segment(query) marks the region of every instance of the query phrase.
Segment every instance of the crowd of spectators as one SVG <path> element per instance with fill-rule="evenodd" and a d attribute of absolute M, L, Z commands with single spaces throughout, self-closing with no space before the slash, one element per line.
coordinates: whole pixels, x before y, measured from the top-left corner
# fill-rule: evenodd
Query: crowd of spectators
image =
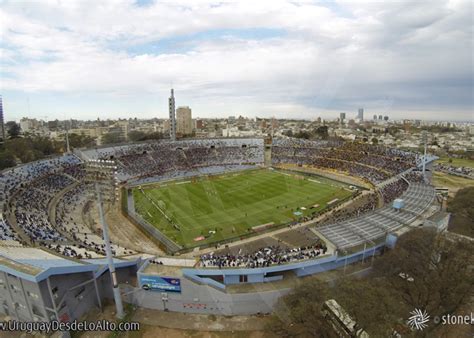
<path fill-rule="evenodd" d="M 412 171 L 403 175 L 404 178 L 411 183 L 423 183 L 424 181 L 424 177 L 422 172 L 420 171 Z"/>
<path fill-rule="evenodd" d="M 64 244 L 45 243 L 44 246 L 50 250 L 52 250 L 64 256 L 71 257 L 78 259 L 88 259 L 95 258 L 93 253 L 89 252 L 84 246 L 80 246 Z"/>
<path fill-rule="evenodd" d="M 36 179 L 48 174 L 62 171 L 71 167 L 74 167 L 80 164 L 80 159 L 72 155 L 68 155 L 52 159 L 41 160 L 0 172 L 0 201 L 7 201 L 13 193 L 17 191 L 19 187 L 23 186 Z"/>
<path fill-rule="evenodd" d="M 380 188 L 379 191 L 383 198 L 385 204 L 387 204 L 391 202 L 395 199 L 400 196 L 406 191 L 408 187 L 408 183 L 402 178 L 397 179 L 397 180 L 387 184 Z"/>
<path fill-rule="evenodd" d="M 7 220 L 1 219 L 0 220 L 0 240 L 18 240 L 16 233 L 14 231 L 8 223 Z"/>
<path fill-rule="evenodd" d="M 187 171 L 197 168 L 212 166 L 252 164 L 263 164 L 263 139 L 222 139 L 220 140 L 194 140 L 172 141 L 162 141 L 101 149 L 97 149 L 95 153 L 87 154 L 103 160 L 115 159 L 118 163 L 118 173 L 123 178 L 143 178 L 163 175 L 172 172 Z"/>
<path fill-rule="evenodd" d="M 70 215 L 82 205 L 88 187 L 84 182 L 85 172 L 80 159 L 72 155 L 66 155 L 58 158 L 43 160 L 0 172 L 0 212 L 11 211 L 18 225 L 31 240 L 64 255 L 79 258 L 92 258 L 92 254 L 105 255 L 105 244 L 102 239 Z M 91 150 L 92 158 L 117 160 L 119 173 L 124 177 L 143 178 L 179 173 L 206 167 L 262 164 L 264 160 L 264 139 L 221 139 L 210 140 L 162 141 Z M 379 183 L 414 166 L 417 159 L 414 154 L 381 146 L 340 141 L 313 141 L 298 139 L 273 139 L 272 160 L 274 164 L 289 163 L 302 164 L 341 171 Z M 201 259 L 202 266 L 225 267 L 262 267 L 316 257 L 325 253 L 327 249 L 320 244 L 291 249 L 277 245 L 266 247 L 249 254 L 203 255 Z M 370 194 L 363 203 L 352 209 L 333 210 L 328 221 L 335 222 L 367 212 L 377 207 L 376 194 Z M 401 195 L 408 185 L 405 180 L 401 179 L 386 185 L 379 190 L 386 203 Z M 54 196 L 75 182 L 81 183 L 64 194 L 58 202 L 54 219 L 50 221 L 48 211 L 50 202 Z M 0 239 L 16 239 L 16 234 L 3 218 L 0 222 Z M 419 182 L 420 175 L 412 172 L 404 176 L 410 182 Z M 310 216 L 298 221 L 307 221 L 315 216 Z M 118 253 L 118 247 L 113 246 L 114 253 Z"/>
<path fill-rule="evenodd" d="M 387 179 L 392 176 L 403 172 L 414 166 L 416 162 L 416 157 L 414 154 L 381 146 L 376 146 L 354 142 L 334 141 L 317 141 L 286 139 L 276 139 L 273 144 L 272 151 L 272 160 L 274 164 L 293 163 L 301 165 L 309 165 L 322 168 L 343 171 L 356 176 L 364 178 L 374 183 L 379 183 Z"/>
<path fill-rule="evenodd" d="M 64 241 L 65 239 L 50 222 L 48 212 L 49 204 L 52 198 L 61 190 L 73 183 L 72 179 L 59 173 L 53 173 L 27 183 L 22 183 L 22 188 L 15 197 L 14 202 L 15 209 L 14 213 L 17 223 L 30 238 L 32 242 L 43 241 Z"/>
<path fill-rule="evenodd" d="M 29 238 L 32 243 L 36 243 L 66 256 L 80 258 L 91 258 L 105 255 L 105 243 L 101 237 L 91 232 L 89 228 L 74 219 L 71 214 L 84 200 L 89 185 L 84 180 L 86 173 L 80 159 L 73 155 L 67 155 L 61 157 L 34 162 L 18 167 L 3 171 L 0 175 L 0 195 L 2 203 L 0 213 L 11 214 L 17 224 Z M 6 219 L 1 218 L 0 223 L 0 239 L 5 240 L 20 240 Z M 72 186 L 76 182 L 80 183 L 64 194 L 58 201 L 54 218 L 50 219 L 49 211 L 52 199 L 65 189 Z M 135 252 L 123 248 L 112 245 L 112 253 L 131 254 Z"/>
<path fill-rule="evenodd" d="M 467 177 L 474 178 L 474 169 L 469 167 L 459 166 L 454 166 L 450 164 L 446 163 L 437 163 L 434 167 L 435 170 L 443 172 L 454 175 L 463 176 Z"/>
<path fill-rule="evenodd" d="M 80 214 L 88 200 L 88 196 L 94 189 L 92 183 L 83 183 L 67 191 L 58 202 L 56 209 L 55 221 L 58 228 L 76 243 L 77 247 L 81 249 L 87 250 L 101 256 L 105 256 L 105 243 L 101 237 L 91 231 L 89 227 L 78 220 L 73 216 L 76 211 Z M 135 252 L 117 246 L 112 243 L 111 248 L 113 254 L 132 254 Z M 91 258 L 91 253 L 84 252 L 84 258 Z"/>
<path fill-rule="evenodd" d="M 346 220 L 350 218 L 355 217 L 376 209 L 378 201 L 377 195 L 374 193 L 369 193 L 371 194 L 361 196 L 358 200 L 354 202 L 357 206 L 349 206 L 344 208 L 340 208 L 329 212 L 323 221 L 318 223 L 318 225 L 322 225 L 326 224 L 337 223 Z"/>
<path fill-rule="evenodd" d="M 279 265 L 301 260 L 315 258 L 326 253 L 328 248 L 321 244 L 315 244 L 317 245 L 294 248 L 287 248 L 276 245 L 263 248 L 251 254 L 237 255 L 228 254 L 222 255 L 214 255 L 213 253 L 202 255 L 200 258 L 201 267 L 235 268 L 233 267 L 250 268 L 258 268 L 267 267 L 273 265 Z"/>
<path fill-rule="evenodd" d="M 117 159 L 119 167 L 119 173 L 122 177 L 133 178 L 143 178 L 163 175 L 170 172 L 186 171 L 195 168 L 220 165 L 263 163 L 264 146 L 263 140 L 255 139 L 221 139 L 219 140 L 199 140 L 161 141 L 91 150 L 87 156 L 104 160 Z M 272 163 L 277 164 L 291 163 L 341 171 L 363 178 L 374 183 L 379 183 L 395 175 L 402 173 L 415 165 L 418 157 L 412 153 L 379 145 L 374 145 L 356 142 L 348 142 L 340 140 L 324 140 L 280 139 L 273 139 L 272 150 Z"/>

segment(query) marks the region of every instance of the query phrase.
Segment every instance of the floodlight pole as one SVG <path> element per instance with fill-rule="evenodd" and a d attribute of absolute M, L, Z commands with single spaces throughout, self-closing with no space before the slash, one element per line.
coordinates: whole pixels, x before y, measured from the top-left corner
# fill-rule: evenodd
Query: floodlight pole
<path fill-rule="evenodd" d="M 423 132 L 422 139 L 424 143 L 424 147 L 423 164 L 422 170 L 423 172 L 423 178 L 426 183 L 426 165 L 427 147 L 427 133 L 425 132 Z"/>
<path fill-rule="evenodd" d="M 365 255 L 367 243 L 365 240 L 364 244 L 363 255 L 362 259 L 362 263 L 364 263 L 365 257 Z"/>
<path fill-rule="evenodd" d="M 348 254 L 346 250 L 344 250 L 345 258 L 344 265 L 344 269 L 343 273 L 344 275 L 346 274 L 347 260 L 347 256 Z"/>
<path fill-rule="evenodd" d="M 371 267 L 373 265 L 374 259 L 376 248 L 375 246 L 374 246 L 372 254 Z"/>
<path fill-rule="evenodd" d="M 70 151 L 69 135 L 69 128 L 70 127 L 66 126 L 66 146 L 67 152 L 69 155 Z"/>
<path fill-rule="evenodd" d="M 115 302 L 117 312 L 116 317 L 120 319 L 124 318 L 123 306 L 115 270 L 109 236 L 108 230 L 108 226 L 106 222 L 103 210 L 101 193 L 100 190 L 99 185 L 96 181 L 95 186 L 98 200 L 98 204 L 99 214 L 102 226 L 103 234 L 103 238 L 105 242 L 105 249 L 110 273 L 113 285 L 113 294 Z"/>
<path fill-rule="evenodd" d="M 102 199 L 102 195 L 100 187 L 100 182 L 106 180 L 107 182 L 107 177 L 111 176 L 113 184 L 115 184 L 115 171 L 116 167 L 113 161 L 99 160 L 91 160 L 88 164 L 88 168 L 90 180 L 94 183 L 97 197 L 99 217 L 102 226 L 103 238 L 105 245 L 105 249 L 108 266 L 113 287 L 113 294 L 116 307 L 116 317 L 120 319 L 124 319 L 124 314 L 123 305 L 115 269 L 110 242 L 110 238 L 107 224 L 104 213 Z"/>

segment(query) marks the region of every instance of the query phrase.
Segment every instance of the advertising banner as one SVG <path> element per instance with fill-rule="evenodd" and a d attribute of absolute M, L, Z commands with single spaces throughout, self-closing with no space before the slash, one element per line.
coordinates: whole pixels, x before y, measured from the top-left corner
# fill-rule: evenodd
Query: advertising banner
<path fill-rule="evenodd" d="M 140 286 L 145 290 L 160 291 L 177 292 L 181 292 L 181 286 L 180 279 L 167 277 L 153 276 L 148 275 L 146 276 L 140 276 Z"/>

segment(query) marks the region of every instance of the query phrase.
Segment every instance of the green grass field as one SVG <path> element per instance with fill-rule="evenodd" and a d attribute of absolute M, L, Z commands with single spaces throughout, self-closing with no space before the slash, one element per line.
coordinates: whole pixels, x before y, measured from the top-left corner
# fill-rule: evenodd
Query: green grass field
<path fill-rule="evenodd" d="M 452 197 L 460 189 L 471 186 L 474 186 L 474 180 L 440 172 L 435 171 L 433 174 L 433 180 L 432 178 L 433 183 L 436 187 L 447 188 L 449 189 L 449 193 Z"/>
<path fill-rule="evenodd" d="M 438 160 L 437 161 L 437 162 L 442 163 L 449 164 L 456 167 L 467 167 L 474 168 L 474 160 L 467 159 L 461 158 L 451 158 L 451 162 L 449 162 L 450 158 L 446 157 L 443 157 Z"/>
<path fill-rule="evenodd" d="M 254 170 L 206 178 L 200 178 L 196 181 L 179 181 L 156 184 L 133 189 L 133 194 L 136 211 L 146 220 L 155 226 L 172 240 L 185 247 L 189 247 L 206 243 L 211 243 L 246 234 L 252 227 L 268 223 L 283 224 L 299 218 L 293 213 L 304 206 L 306 210 L 299 210 L 304 215 L 327 208 L 327 203 L 337 198 L 342 199 L 352 195 L 345 184 L 320 177 L 307 177 L 269 170 Z M 200 241 L 193 240 L 202 236 L 207 237 Z M 317 203 L 319 207 L 310 209 Z"/>

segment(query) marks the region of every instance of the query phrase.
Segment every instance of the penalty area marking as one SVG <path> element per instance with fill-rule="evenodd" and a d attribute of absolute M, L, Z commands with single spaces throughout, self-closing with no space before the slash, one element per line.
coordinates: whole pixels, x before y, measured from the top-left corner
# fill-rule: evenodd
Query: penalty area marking
<path fill-rule="evenodd" d="M 312 182 L 321 184 L 321 182 L 317 180 L 311 179 L 309 179 L 307 180 Z"/>
<path fill-rule="evenodd" d="M 182 181 L 184 182 L 178 182 L 174 184 L 177 185 L 191 183 L 191 181 Z"/>

